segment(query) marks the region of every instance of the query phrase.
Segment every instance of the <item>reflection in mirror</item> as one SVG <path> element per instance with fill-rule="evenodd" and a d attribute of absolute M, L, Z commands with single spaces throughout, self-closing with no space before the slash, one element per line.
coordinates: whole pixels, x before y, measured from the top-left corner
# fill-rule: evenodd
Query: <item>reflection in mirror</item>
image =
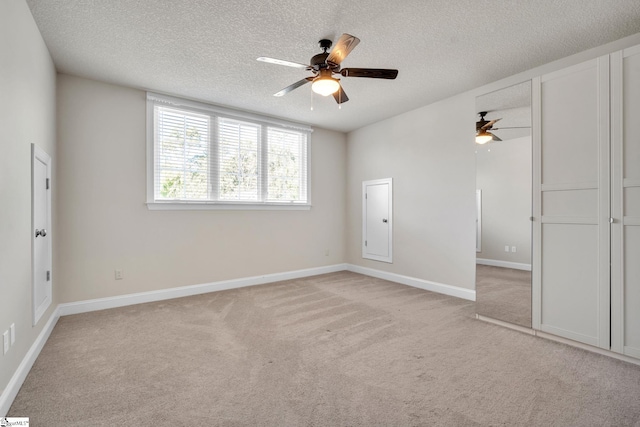
<path fill-rule="evenodd" d="M 477 216 L 476 244 L 477 248 L 476 271 L 476 312 L 480 315 L 531 328 L 531 248 L 532 174 L 531 101 L 531 85 L 529 81 L 480 96 L 476 100 L 476 136 L 476 186 Z"/>

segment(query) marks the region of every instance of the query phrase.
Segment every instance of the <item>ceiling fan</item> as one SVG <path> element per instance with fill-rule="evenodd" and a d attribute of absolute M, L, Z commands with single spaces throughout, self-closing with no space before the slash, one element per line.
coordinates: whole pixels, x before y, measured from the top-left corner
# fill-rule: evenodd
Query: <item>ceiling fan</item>
<path fill-rule="evenodd" d="M 356 37 L 346 33 L 341 36 L 332 50 L 328 52 L 332 45 L 332 41 L 327 39 L 320 40 L 319 44 L 323 52 L 315 55 L 310 59 L 310 65 L 266 57 L 258 57 L 258 61 L 298 68 L 311 71 L 313 75 L 298 81 L 277 92 L 274 96 L 282 96 L 312 81 L 312 91 L 324 96 L 332 95 L 339 105 L 349 100 L 340 83 L 339 79 L 333 77 L 334 73 L 346 77 L 359 77 L 385 79 L 396 79 L 399 70 L 392 69 L 348 68 L 341 69 L 341 63 L 358 44 L 361 40 Z"/>

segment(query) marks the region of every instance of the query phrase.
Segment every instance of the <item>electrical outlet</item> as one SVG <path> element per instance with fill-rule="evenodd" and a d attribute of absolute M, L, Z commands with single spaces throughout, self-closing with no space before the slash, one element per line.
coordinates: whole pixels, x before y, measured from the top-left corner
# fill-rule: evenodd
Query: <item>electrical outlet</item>
<path fill-rule="evenodd" d="M 116 269 L 114 272 L 115 281 L 116 280 L 122 280 L 123 278 L 123 271 L 119 269 Z"/>
<path fill-rule="evenodd" d="M 325 256 L 329 256 L 330 252 L 329 249 L 325 249 Z"/>
<path fill-rule="evenodd" d="M 9 332 L 8 330 L 3 333 L 3 345 L 4 351 L 3 349 L 3 354 L 5 354 L 8 352 L 10 344 L 9 343 Z"/>
<path fill-rule="evenodd" d="M 16 340 L 15 333 L 15 323 L 12 323 L 10 327 L 10 343 L 12 347 L 15 343 L 15 338 Z"/>
<path fill-rule="evenodd" d="M 517 252 L 517 250 L 516 246 L 512 246 L 511 248 L 511 252 L 513 253 Z"/>
<path fill-rule="evenodd" d="M 505 252 L 509 252 L 510 250 L 509 246 L 507 245 L 505 245 L 504 250 Z"/>

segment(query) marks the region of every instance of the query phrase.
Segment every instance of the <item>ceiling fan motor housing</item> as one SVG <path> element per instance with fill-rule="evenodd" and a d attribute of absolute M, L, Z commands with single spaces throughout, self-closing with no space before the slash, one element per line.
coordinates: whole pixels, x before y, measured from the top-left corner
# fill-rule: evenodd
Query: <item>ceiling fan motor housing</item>
<path fill-rule="evenodd" d="M 484 118 L 487 113 L 488 112 L 483 111 L 478 113 L 480 116 L 480 120 L 476 122 L 476 130 L 477 132 L 481 130 L 480 129 L 488 123 L 490 122 Z"/>
<path fill-rule="evenodd" d="M 313 56 L 310 61 L 310 65 L 314 68 L 315 71 L 320 71 L 318 70 L 328 68 L 328 64 L 326 63 L 326 59 L 329 55 L 329 53 L 325 52 Z"/>
<path fill-rule="evenodd" d="M 328 52 L 332 45 L 332 41 L 328 39 L 322 39 L 319 41 L 319 45 L 323 52 L 313 56 L 310 61 L 310 64 L 316 72 L 324 69 L 332 68 L 331 69 L 336 72 L 340 67 L 332 67 L 325 61 L 330 54 Z"/>

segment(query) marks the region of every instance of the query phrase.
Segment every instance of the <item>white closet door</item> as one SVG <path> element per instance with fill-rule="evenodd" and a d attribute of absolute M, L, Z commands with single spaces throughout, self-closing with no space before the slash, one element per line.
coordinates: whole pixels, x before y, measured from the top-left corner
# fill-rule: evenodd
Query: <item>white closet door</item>
<path fill-rule="evenodd" d="M 613 172 L 612 215 L 614 219 L 612 229 L 612 350 L 631 356 L 640 358 L 640 119 L 640 45 L 612 54 L 612 118 Z"/>
<path fill-rule="evenodd" d="M 609 60 L 607 56 L 542 76 L 534 81 L 534 122 L 539 132 L 534 131 L 536 172 L 534 194 L 536 209 L 535 219 L 534 298 L 534 328 L 574 340 L 608 349 L 610 345 L 610 326 L 609 251 L 610 247 L 609 206 Z"/>

